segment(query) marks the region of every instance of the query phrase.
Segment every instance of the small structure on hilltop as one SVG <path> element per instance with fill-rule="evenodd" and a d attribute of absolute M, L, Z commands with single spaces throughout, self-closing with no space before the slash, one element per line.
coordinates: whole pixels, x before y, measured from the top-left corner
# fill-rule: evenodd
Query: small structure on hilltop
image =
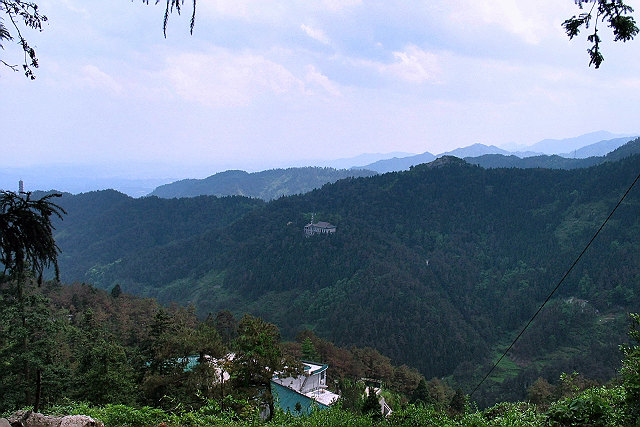
<path fill-rule="evenodd" d="M 314 407 L 321 409 L 326 409 L 337 401 L 341 396 L 328 390 L 326 383 L 326 372 L 329 365 L 303 361 L 304 373 L 296 377 L 279 378 L 276 374 L 271 381 L 271 391 L 275 402 L 281 409 L 294 415 L 309 414 Z"/>
<path fill-rule="evenodd" d="M 309 237 L 315 234 L 331 234 L 336 232 L 336 226 L 329 223 L 320 221 L 316 223 L 314 220 L 314 214 L 312 214 L 312 218 L 309 224 L 305 225 L 304 230 L 305 236 Z"/>

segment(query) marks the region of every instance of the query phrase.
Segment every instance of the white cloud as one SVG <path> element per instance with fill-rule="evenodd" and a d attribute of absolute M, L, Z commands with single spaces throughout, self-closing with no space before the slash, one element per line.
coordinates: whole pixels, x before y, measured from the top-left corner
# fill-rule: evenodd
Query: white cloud
<path fill-rule="evenodd" d="M 329 11 L 336 12 L 349 8 L 361 5 L 363 0 L 323 0 L 324 5 Z"/>
<path fill-rule="evenodd" d="M 61 3 L 67 8 L 72 11 L 80 14 L 84 16 L 85 18 L 89 16 L 89 12 L 83 7 L 73 3 L 71 0 L 61 0 Z M 46 3 L 44 4 L 48 7 L 44 9 L 47 10 L 54 5 L 50 3 Z"/>
<path fill-rule="evenodd" d="M 187 100 L 210 106 L 225 107 L 248 105 L 261 96 L 284 95 L 288 93 L 304 93 L 304 83 L 297 78 L 283 66 L 262 56 L 248 53 L 240 54 L 233 54 L 225 50 L 219 49 L 209 54 L 193 53 L 178 54 L 167 59 L 168 66 L 164 73 L 179 96 Z"/>
<path fill-rule="evenodd" d="M 315 0 L 293 1 L 267 0 L 208 0 L 204 2 L 199 2 L 197 6 L 197 13 L 201 13 L 209 18 L 217 19 L 228 17 L 256 22 L 281 23 L 307 19 L 311 16 L 317 16 L 324 13 L 337 14 L 349 13 L 354 8 L 363 4 L 363 0 Z"/>
<path fill-rule="evenodd" d="M 323 44 L 329 45 L 330 40 L 326 34 L 322 30 L 313 28 L 307 25 L 302 24 L 300 28 L 310 37 L 315 40 Z"/>
<path fill-rule="evenodd" d="M 438 56 L 432 53 L 423 50 L 415 46 L 409 46 L 403 51 L 398 51 L 392 52 L 396 62 L 382 67 L 382 71 L 393 75 L 403 80 L 413 83 L 423 83 L 429 81 L 436 81 L 440 69 Z"/>
<path fill-rule="evenodd" d="M 312 64 L 307 67 L 307 73 L 305 79 L 306 83 L 311 87 L 318 86 L 328 93 L 333 96 L 342 96 L 340 91 L 333 82 L 331 82 L 329 78 L 317 70 Z"/>
<path fill-rule="evenodd" d="M 146 7 L 137 0 L 118 9 L 101 0 L 43 0 L 42 8 L 51 20 L 44 32 L 31 34 L 42 58 L 36 82 L 23 82 L 20 73 L 0 73 L 0 91 L 12 107 L 4 113 L 12 124 L 5 139 L 20 141 L 47 141 L 47 147 L 72 141 L 78 147 L 94 134 L 102 137 L 104 148 L 96 141 L 97 159 L 111 149 L 113 140 L 122 140 L 124 148 L 150 155 L 147 141 L 155 141 L 153 155 L 173 159 L 181 154 L 171 151 L 178 139 L 205 163 L 204 152 L 230 159 L 295 158 L 301 140 L 320 146 L 331 144 L 331 156 L 340 157 L 366 151 L 447 151 L 459 143 L 521 141 L 589 130 L 596 126 L 615 130 L 637 127 L 635 109 L 640 92 L 638 43 L 606 44 L 605 63 L 599 71 L 587 67 L 586 40 L 568 41 L 559 24 L 579 11 L 573 1 L 459 0 L 400 1 L 322 0 L 210 0 L 198 2 L 196 32 L 188 37 L 189 0 L 182 17 L 172 15 L 168 39 L 162 38 L 162 4 Z M 30 116 L 46 125 L 33 127 L 18 113 L 26 109 L 37 110 Z M 309 47 L 309 36 L 332 48 Z M 55 150 L 71 157 L 77 152 L 64 148 Z M 37 157 L 46 147 L 22 157 Z M 180 113 L 188 122 L 170 120 Z M 217 151 L 205 144 L 215 139 Z M 4 156 L 5 163 L 22 158 Z"/>
<path fill-rule="evenodd" d="M 116 81 L 113 77 L 99 69 L 96 65 L 84 65 L 81 70 L 81 81 L 90 87 L 111 92 L 112 94 L 119 95 L 122 93 L 122 85 Z"/>
<path fill-rule="evenodd" d="M 575 13 L 575 5 L 571 1 L 539 0 L 534 3 L 530 2 L 519 2 L 511 0 L 448 0 L 449 20 L 466 31 L 472 31 L 477 29 L 484 30 L 487 24 L 496 25 L 519 37 L 529 44 L 537 44 L 551 32 L 557 32 L 562 19 Z M 557 19 L 548 19 L 551 17 L 557 17 Z"/>
<path fill-rule="evenodd" d="M 390 53 L 392 60 L 388 62 L 376 61 L 365 59 L 357 59 L 345 58 L 344 62 L 350 67 L 352 73 L 361 75 L 361 79 L 369 84 L 380 84 L 379 78 L 382 77 L 391 81 L 391 85 L 398 83 L 423 84 L 427 83 L 438 84 L 442 83 L 443 68 L 447 65 L 445 61 L 449 55 L 444 53 L 435 53 L 426 51 L 414 45 L 410 45 L 399 51 L 394 51 Z"/>
<path fill-rule="evenodd" d="M 278 22 L 290 16 L 291 11 L 291 7 L 278 1 L 270 0 L 206 0 L 208 1 L 198 2 L 196 14 L 202 13 L 207 16 L 216 19 L 228 17 L 242 19 L 247 21 L 262 22 Z"/>
<path fill-rule="evenodd" d="M 214 14 L 236 17 L 246 17 L 251 14 L 251 11 L 255 9 L 253 8 L 261 3 L 259 2 L 253 2 L 250 0 L 210 0 L 202 3 L 202 7 L 199 3 L 196 7 L 201 8 L 205 11 L 209 11 Z"/>

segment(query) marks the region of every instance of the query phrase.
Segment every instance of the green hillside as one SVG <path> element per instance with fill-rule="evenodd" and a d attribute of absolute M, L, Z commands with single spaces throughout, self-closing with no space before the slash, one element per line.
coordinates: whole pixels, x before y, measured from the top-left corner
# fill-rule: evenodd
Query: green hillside
<path fill-rule="evenodd" d="M 67 212 L 62 222 L 58 222 L 55 237 L 58 244 L 63 250 L 60 259 L 65 271 L 64 277 L 74 281 L 94 283 L 102 283 L 101 278 L 102 271 L 108 266 L 117 264 L 123 260 L 135 260 L 138 256 L 151 248 L 163 247 L 199 235 L 204 229 L 215 230 L 227 226 L 251 210 L 265 205 L 262 201 L 243 197 L 203 197 L 175 200 L 165 200 L 154 197 L 135 199 L 113 190 L 104 190 L 76 195 L 64 194 L 59 203 Z"/>
<path fill-rule="evenodd" d="M 355 177 L 365 177 L 374 175 L 377 173 L 369 170 L 351 170 L 316 167 L 305 167 L 301 168 L 273 169 L 260 172 L 250 173 L 238 170 L 232 170 L 221 172 L 204 179 L 187 179 L 160 186 L 149 195 L 165 198 L 196 197 L 202 195 L 213 195 L 217 196 L 238 195 L 269 200 L 289 195 L 305 193 L 329 183 L 333 183 L 340 179 Z"/>
<path fill-rule="evenodd" d="M 92 201 L 75 202 L 73 195 L 65 204 L 71 218 L 58 225 L 56 237 L 63 251 L 61 266 L 63 280 L 91 281 L 106 290 L 119 283 L 125 291 L 195 305 L 202 314 L 228 308 L 237 312 L 251 312 L 277 324 L 286 338 L 305 328 L 340 345 L 372 346 L 397 362 L 416 367 L 427 377 L 448 376 L 458 384 L 470 387 L 540 304 L 607 215 L 640 169 L 640 156 L 573 171 L 541 169 L 483 169 L 449 157 L 404 172 L 340 181 L 304 195 L 286 197 L 261 205 L 247 199 L 129 200 L 131 207 L 114 208 L 109 216 L 121 232 L 108 244 L 96 228 L 86 229 L 85 220 L 100 228 L 90 213 Z M 500 372 L 484 392 L 486 401 L 502 398 L 518 398 L 539 375 L 557 379 L 561 371 L 586 370 L 601 380 L 613 376 L 619 360 L 617 346 L 623 338 L 622 315 L 640 305 L 640 224 L 637 213 L 640 202 L 636 188 L 564 285 L 551 308 L 534 325 L 541 330 L 514 348 L 512 369 Z M 336 235 L 304 237 L 302 229 L 314 212 L 316 219 L 337 225 Z M 181 225 L 182 220 L 207 211 L 208 202 L 218 206 L 225 222 L 192 221 Z M 159 225 L 147 225 L 148 220 L 165 215 L 166 210 L 176 215 Z M 84 214 L 74 214 L 73 203 L 83 205 Z M 136 225 L 127 231 L 132 217 Z"/>

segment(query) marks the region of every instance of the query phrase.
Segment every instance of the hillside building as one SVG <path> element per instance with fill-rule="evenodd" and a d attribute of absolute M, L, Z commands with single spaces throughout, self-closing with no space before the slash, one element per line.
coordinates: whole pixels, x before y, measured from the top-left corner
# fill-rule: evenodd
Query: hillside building
<path fill-rule="evenodd" d="M 337 401 L 340 396 L 328 390 L 326 383 L 326 372 L 329 366 L 325 364 L 319 364 L 303 361 L 304 373 L 296 377 L 279 378 L 276 374 L 271 381 L 271 389 L 274 400 L 281 409 L 294 415 L 309 414 L 314 407 L 321 409 L 326 409 Z"/>
<path fill-rule="evenodd" d="M 336 232 L 336 226 L 331 224 L 327 222 L 320 221 L 318 222 L 314 222 L 314 215 L 313 215 L 310 223 L 304 226 L 304 232 L 307 237 L 311 236 L 315 234 L 331 234 Z"/>

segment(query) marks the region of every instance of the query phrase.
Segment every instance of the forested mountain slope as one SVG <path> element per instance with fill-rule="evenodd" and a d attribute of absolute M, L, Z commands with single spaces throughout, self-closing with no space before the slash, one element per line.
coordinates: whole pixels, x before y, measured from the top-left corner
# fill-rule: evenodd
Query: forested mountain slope
<path fill-rule="evenodd" d="M 305 167 L 301 168 L 273 169 L 260 172 L 250 173 L 239 170 L 231 170 L 215 174 L 204 179 L 187 179 L 160 186 L 149 195 L 165 198 L 194 197 L 201 195 L 213 195 L 217 196 L 238 195 L 270 200 L 283 196 L 304 193 L 341 179 L 352 177 L 363 177 L 375 175 L 377 173 L 369 170 L 352 170 L 315 167 Z"/>
<path fill-rule="evenodd" d="M 178 208 L 186 200 L 131 200 L 132 208 L 114 208 L 113 212 L 136 208 L 130 220 L 142 224 L 155 215 L 144 204 L 166 203 L 163 208 L 174 213 L 171 236 L 157 242 L 134 226 L 107 245 L 95 229 L 86 229 L 84 223 L 100 224 L 75 212 L 70 200 L 64 207 L 79 218 L 58 224 L 57 239 L 63 250 L 61 269 L 64 280 L 89 280 L 106 289 L 118 283 L 127 291 L 196 305 L 202 313 L 228 308 L 239 312 L 248 311 L 277 323 L 286 337 L 305 327 L 337 343 L 375 347 L 398 363 L 413 365 L 428 377 L 449 375 L 459 384 L 471 385 L 540 304 L 604 219 L 640 170 L 640 155 L 623 160 L 571 171 L 540 169 L 483 169 L 449 156 L 404 172 L 341 181 L 306 194 L 282 198 L 260 206 L 247 207 L 248 199 L 231 199 L 242 208 L 230 214 L 229 205 L 219 205 L 227 219 L 236 214 L 237 220 L 192 228 L 179 224 L 181 216 L 192 217 L 194 209 L 202 215 L 202 203 L 222 203 L 226 199 L 197 198 L 198 202 Z M 613 375 L 619 356 L 617 348 L 624 330 L 619 321 L 625 312 L 640 306 L 640 252 L 639 189 L 635 189 L 562 287 L 553 304 L 536 324 L 533 333 L 517 347 L 486 392 L 487 398 L 520 395 L 540 375 L 556 379 L 560 372 L 585 369 L 600 379 Z M 302 229 L 312 215 L 337 225 L 336 235 L 305 238 Z M 136 238 L 135 251 L 113 252 L 111 258 L 89 246 L 127 246 Z M 163 236 L 166 224 L 150 229 Z M 86 205 L 97 201 L 86 200 L 75 204 Z"/>
<path fill-rule="evenodd" d="M 64 268 L 63 280 L 102 283 L 101 277 L 103 270 L 124 259 L 135 260 L 138 256 L 151 248 L 157 248 L 199 235 L 204 230 L 216 230 L 228 225 L 249 211 L 264 205 L 263 201 L 241 197 L 198 197 L 189 199 L 167 200 L 154 197 L 135 199 L 113 190 L 105 190 L 74 195 L 65 193 L 58 203 L 67 211 L 63 221 L 56 224 L 55 238 L 62 250 L 60 261 Z"/>

